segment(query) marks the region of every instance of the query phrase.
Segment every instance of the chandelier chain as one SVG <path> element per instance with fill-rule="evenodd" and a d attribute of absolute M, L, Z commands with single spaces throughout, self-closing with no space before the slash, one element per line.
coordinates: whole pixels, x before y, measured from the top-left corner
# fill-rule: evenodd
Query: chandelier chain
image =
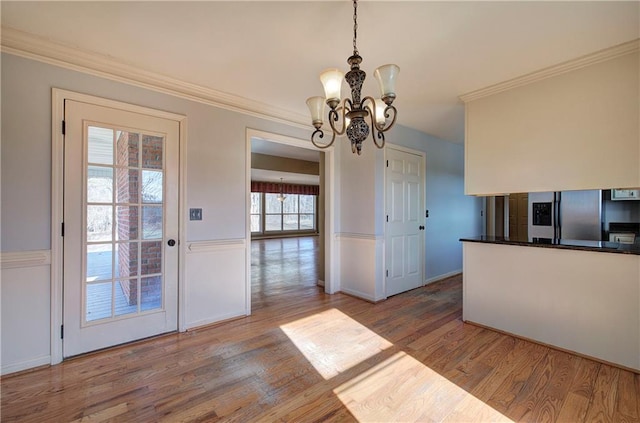
<path fill-rule="evenodd" d="M 354 25 L 353 46 L 354 52 L 354 56 L 359 54 L 356 43 L 357 39 L 357 31 L 358 27 L 357 20 L 357 0 L 353 0 L 354 13 L 353 15 Z"/>

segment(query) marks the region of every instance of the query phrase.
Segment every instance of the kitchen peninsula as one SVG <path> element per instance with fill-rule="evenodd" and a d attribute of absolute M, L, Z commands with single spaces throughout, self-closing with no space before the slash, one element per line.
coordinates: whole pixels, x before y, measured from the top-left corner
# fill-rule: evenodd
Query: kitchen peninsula
<path fill-rule="evenodd" d="M 479 237 L 460 240 L 463 244 L 463 320 L 610 363 L 640 372 L 640 244 L 623 244 L 601 241 L 559 240 L 533 238 L 528 241 L 512 241 L 507 238 Z"/>

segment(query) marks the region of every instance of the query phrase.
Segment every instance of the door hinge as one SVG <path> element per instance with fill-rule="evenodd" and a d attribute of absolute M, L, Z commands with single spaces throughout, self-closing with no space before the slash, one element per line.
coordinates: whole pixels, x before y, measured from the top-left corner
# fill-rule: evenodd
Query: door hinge
<path fill-rule="evenodd" d="M 387 159 L 386 163 L 386 167 L 389 167 L 389 162 Z"/>
<path fill-rule="evenodd" d="M 62 122 L 62 134 L 65 135 L 66 135 L 66 124 L 64 120 Z"/>
<path fill-rule="evenodd" d="M 389 275 L 389 271 L 387 269 L 386 271 L 386 277 L 390 276 Z"/>
<path fill-rule="evenodd" d="M 389 222 L 389 217 L 390 216 L 386 215 L 386 222 Z"/>
<path fill-rule="evenodd" d="M 61 236 L 64 237 L 64 222 L 62 222 L 61 225 Z"/>
<path fill-rule="evenodd" d="M 61 325 L 60 332 L 60 338 L 63 339 L 64 337 L 64 325 Z"/>

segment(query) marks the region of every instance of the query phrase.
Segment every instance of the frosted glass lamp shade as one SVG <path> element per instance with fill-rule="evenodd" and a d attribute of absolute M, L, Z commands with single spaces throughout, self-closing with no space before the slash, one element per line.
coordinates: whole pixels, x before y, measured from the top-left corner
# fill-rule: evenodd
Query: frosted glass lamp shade
<path fill-rule="evenodd" d="M 395 97 L 395 88 L 397 76 L 400 70 L 398 66 L 394 64 L 388 64 L 378 67 L 374 72 L 374 77 L 378 80 L 382 99 L 385 100 L 385 103 L 390 104 L 388 100 L 390 97 L 392 102 Z"/>
<path fill-rule="evenodd" d="M 316 97 L 311 97 L 307 99 L 306 103 L 310 111 L 311 116 L 313 125 L 319 124 L 321 127 L 323 123 L 324 110 L 325 104 L 325 99 L 320 96 L 314 96 Z"/>
<path fill-rule="evenodd" d="M 341 91 L 342 83 L 344 78 L 344 74 L 338 69 L 333 68 L 325 70 L 321 73 L 320 78 L 324 88 L 327 101 L 335 100 L 339 101 L 341 97 Z"/>
<path fill-rule="evenodd" d="M 385 123 L 386 119 L 384 115 L 386 107 L 387 107 L 383 100 L 381 99 L 375 99 L 375 110 L 376 122 L 378 126 L 383 127 Z"/>

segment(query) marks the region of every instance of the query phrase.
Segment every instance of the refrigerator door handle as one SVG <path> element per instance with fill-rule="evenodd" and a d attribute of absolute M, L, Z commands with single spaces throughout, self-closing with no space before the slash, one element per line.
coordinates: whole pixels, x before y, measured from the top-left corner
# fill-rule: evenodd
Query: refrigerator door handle
<path fill-rule="evenodd" d="M 554 217 L 555 221 L 554 228 L 554 238 L 561 239 L 562 235 L 561 226 L 562 225 L 561 218 L 561 192 L 554 192 Z"/>

